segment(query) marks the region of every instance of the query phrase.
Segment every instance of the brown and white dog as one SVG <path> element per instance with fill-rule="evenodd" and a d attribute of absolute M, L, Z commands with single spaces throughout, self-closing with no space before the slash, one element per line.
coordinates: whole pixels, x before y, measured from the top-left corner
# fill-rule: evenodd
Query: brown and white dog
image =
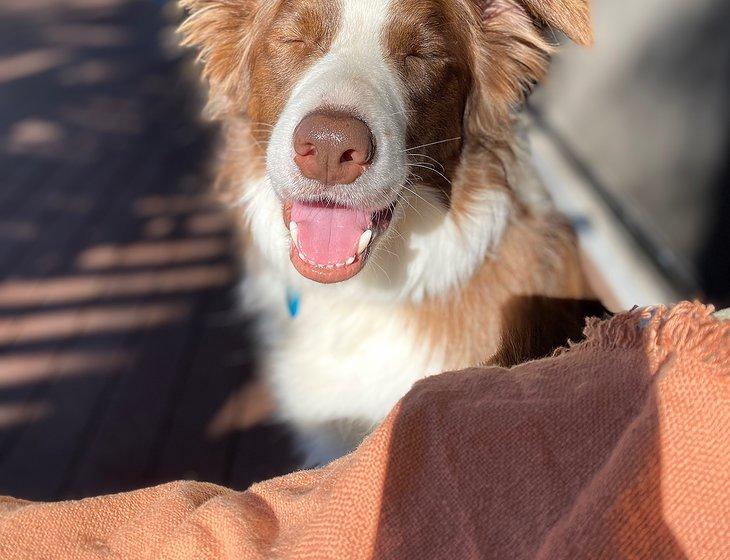
<path fill-rule="evenodd" d="M 592 41 L 588 0 L 181 0 L 190 13 L 182 28 L 186 44 L 198 46 L 210 90 L 209 113 L 224 123 L 225 141 L 219 178 L 238 207 L 246 244 L 247 279 L 242 289 L 246 305 L 265 314 L 268 352 L 263 372 L 273 391 L 280 417 L 293 425 L 305 444 L 310 464 L 326 462 L 355 446 L 419 378 L 480 363 L 509 364 L 546 353 L 580 331 L 579 310 L 571 302 L 589 297 L 572 233 L 546 200 L 519 139 L 517 112 L 527 91 L 543 77 L 551 48 L 542 31 L 549 25 L 583 45 Z M 287 301 L 294 293 L 299 306 L 290 317 Z"/>

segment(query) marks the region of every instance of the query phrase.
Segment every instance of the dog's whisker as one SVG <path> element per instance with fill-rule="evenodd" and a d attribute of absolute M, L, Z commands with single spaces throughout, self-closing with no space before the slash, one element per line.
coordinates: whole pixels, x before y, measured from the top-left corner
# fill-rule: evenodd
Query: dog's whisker
<path fill-rule="evenodd" d="M 435 168 L 432 163 L 426 162 L 412 162 L 414 163 L 409 163 L 406 165 L 410 168 L 411 167 L 418 167 L 431 170 L 435 169 Z"/>
<path fill-rule="evenodd" d="M 402 187 L 408 192 L 427 205 L 437 213 L 443 210 L 439 208 L 434 204 L 428 200 L 414 189 L 405 185 Z"/>
<path fill-rule="evenodd" d="M 425 154 L 418 153 L 414 154 L 410 153 L 405 155 L 407 155 L 407 157 L 422 157 L 430 160 L 434 162 L 444 171 L 445 171 L 445 167 L 437 159 L 432 157 Z"/>
<path fill-rule="evenodd" d="M 423 211 L 416 206 L 415 206 L 413 202 L 410 201 L 405 198 L 403 198 L 403 200 L 415 213 L 419 218 L 423 218 L 425 217 Z M 420 198 L 420 197 L 413 195 L 418 199 Z"/>
<path fill-rule="evenodd" d="M 407 149 L 403 152 L 409 152 L 418 149 L 431 146 L 459 140 L 462 138 L 460 137 L 456 137 L 443 140 L 437 141 L 416 146 Z"/>
<path fill-rule="evenodd" d="M 405 190 L 414 197 L 416 201 L 421 201 L 435 211 L 438 211 L 438 208 L 413 189 L 412 188 L 404 187 Z M 403 201 L 407 203 L 419 217 L 424 217 L 422 211 L 411 201 L 407 197 L 403 197 Z"/>
<path fill-rule="evenodd" d="M 400 196 L 398 200 L 404 203 L 416 213 L 419 217 L 423 217 L 422 213 L 418 210 L 408 198 L 404 196 Z M 403 188 L 408 192 L 414 193 L 409 189 L 405 187 Z"/>
<path fill-rule="evenodd" d="M 400 255 L 382 246 L 380 249 L 382 251 L 391 255 L 398 261 L 400 261 Z"/>
<path fill-rule="evenodd" d="M 437 170 L 436 168 L 427 166 L 426 164 L 408 164 L 409 167 L 414 167 L 423 168 L 428 170 L 438 175 L 444 179 L 450 186 L 453 182 L 443 173 Z"/>
<path fill-rule="evenodd" d="M 269 142 L 264 140 L 259 140 L 252 136 L 253 139 L 256 144 L 261 151 L 266 151 L 266 147 L 267 147 Z"/>
<path fill-rule="evenodd" d="M 406 238 L 396 229 L 398 228 L 392 228 L 390 232 L 393 235 L 399 238 L 404 242 L 406 242 Z"/>
<path fill-rule="evenodd" d="M 377 263 L 377 259 L 371 257 L 369 260 L 372 264 L 372 265 L 377 267 L 385 276 L 388 281 L 388 283 L 392 285 L 392 281 L 389 276 L 387 272 L 381 265 Z"/>

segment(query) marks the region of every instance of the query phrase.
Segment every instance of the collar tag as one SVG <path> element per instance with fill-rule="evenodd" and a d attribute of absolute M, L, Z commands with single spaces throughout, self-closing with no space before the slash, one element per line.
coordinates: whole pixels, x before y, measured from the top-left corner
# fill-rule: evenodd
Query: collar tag
<path fill-rule="evenodd" d="M 287 301 L 287 305 L 288 311 L 292 319 L 296 317 L 299 313 L 300 301 L 300 293 L 290 288 L 287 288 L 286 297 Z"/>

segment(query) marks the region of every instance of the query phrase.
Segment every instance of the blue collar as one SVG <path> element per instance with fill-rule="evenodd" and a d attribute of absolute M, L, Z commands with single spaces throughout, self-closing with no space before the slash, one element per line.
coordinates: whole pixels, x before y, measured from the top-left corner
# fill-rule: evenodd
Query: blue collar
<path fill-rule="evenodd" d="M 300 302 L 300 296 L 299 292 L 291 288 L 287 288 L 286 295 L 287 305 L 288 311 L 292 319 L 296 318 L 299 312 Z"/>

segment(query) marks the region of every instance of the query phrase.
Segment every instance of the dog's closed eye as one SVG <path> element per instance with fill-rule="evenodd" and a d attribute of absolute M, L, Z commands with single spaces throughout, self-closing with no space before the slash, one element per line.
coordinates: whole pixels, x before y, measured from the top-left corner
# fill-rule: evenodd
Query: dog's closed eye
<path fill-rule="evenodd" d="M 433 52 L 414 51 L 405 54 L 404 57 L 405 60 L 439 60 L 443 58 L 443 56 L 441 53 Z"/>
<path fill-rule="evenodd" d="M 418 51 L 414 51 L 408 52 L 402 55 L 402 63 L 406 70 L 410 72 L 424 71 L 430 68 L 437 67 L 447 62 L 446 57 L 442 53 L 416 50 Z"/>

